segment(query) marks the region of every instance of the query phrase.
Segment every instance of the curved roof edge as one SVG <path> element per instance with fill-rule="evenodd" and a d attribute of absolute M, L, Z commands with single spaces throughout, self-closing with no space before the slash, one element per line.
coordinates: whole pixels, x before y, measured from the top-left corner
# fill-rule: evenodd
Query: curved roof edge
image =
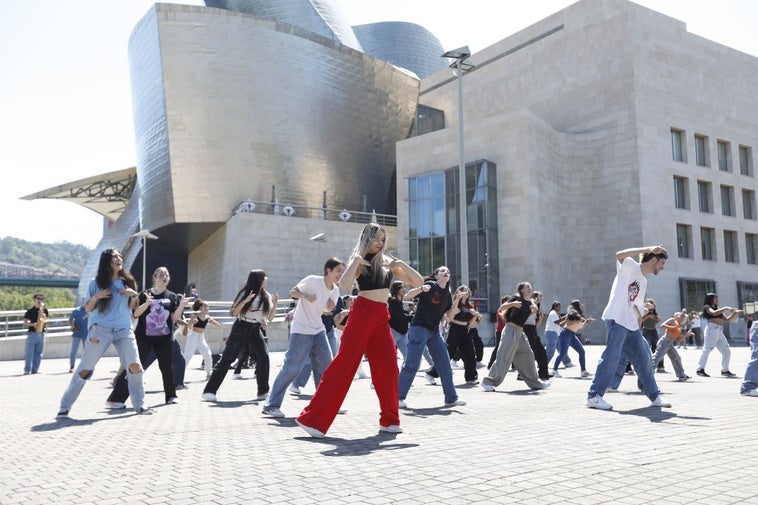
<path fill-rule="evenodd" d="M 42 191 L 21 197 L 23 200 L 51 199 L 67 200 L 85 207 L 107 218 L 115 221 L 119 218 L 126 206 L 134 190 L 137 178 L 136 166 L 93 176 L 50 188 Z"/>

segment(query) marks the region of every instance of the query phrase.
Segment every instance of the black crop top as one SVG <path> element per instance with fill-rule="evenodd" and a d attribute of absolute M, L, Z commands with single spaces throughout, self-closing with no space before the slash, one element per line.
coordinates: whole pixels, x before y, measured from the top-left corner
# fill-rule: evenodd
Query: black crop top
<path fill-rule="evenodd" d="M 708 305 L 704 305 L 701 317 L 707 320 L 722 318 L 724 317 L 721 315 L 716 315 L 708 312 L 707 309 L 709 308 L 714 311 L 719 309 Z"/>
<path fill-rule="evenodd" d="M 376 273 L 371 265 L 363 268 L 363 273 L 357 277 L 357 282 L 360 290 L 363 291 L 379 289 L 389 289 L 393 278 L 391 270 L 385 267 L 381 267 L 380 272 Z M 364 259 L 370 262 L 375 255 L 369 253 Z"/>
<path fill-rule="evenodd" d="M 196 322 L 194 323 L 193 328 L 194 329 L 202 329 L 206 328 L 207 324 L 208 324 L 209 318 L 207 318 L 204 320 L 202 320 L 198 318 Z"/>
<path fill-rule="evenodd" d="M 455 315 L 453 319 L 457 321 L 468 323 L 474 318 L 473 307 L 463 306 L 465 305 L 459 305 L 460 311 Z"/>
<path fill-rule="evenodd" d="M 522 303 L 520 308 L 512 307 L 506 311 L 505 316 L 506 321 L 510 322 L 519 326 L 523 327 L 526 321 L 531 314 L 531 307 L 532 305 L 530 300 L 526 300 L 519 296 L 511 296 L 506 302 L 519 301 L 523 302 Z"/>

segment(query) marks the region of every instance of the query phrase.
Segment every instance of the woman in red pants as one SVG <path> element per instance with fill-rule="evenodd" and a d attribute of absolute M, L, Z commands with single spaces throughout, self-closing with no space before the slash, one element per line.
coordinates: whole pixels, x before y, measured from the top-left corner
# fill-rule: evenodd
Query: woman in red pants
<path fill-rule="evenodd" d="M 420 274 L 404 262 L 385 253 L 385 232 L 378 224 L 370 223 L 365 226 L 354 249 L 347 268 L 340 282 L 341 289 L 348 290 L 356 279 L 360 291 L 351 309 L 349 319 L 342 335 L 339 351 L 325 371 L 313 397 L 296 421 L 309 435 L 319 438 L 323 437 L 333 422 L 348 391 L 364 353 L 368 358 L 373 384 L 380 403 L 380 432 L 400 433 L 398 406 L 398 374 L 397 357 L 394 339 L 389 326 L 389 314 L 387 306 L 389 290 L 393 275 L 412 287 L 420 286 L 424 282 Z"/>

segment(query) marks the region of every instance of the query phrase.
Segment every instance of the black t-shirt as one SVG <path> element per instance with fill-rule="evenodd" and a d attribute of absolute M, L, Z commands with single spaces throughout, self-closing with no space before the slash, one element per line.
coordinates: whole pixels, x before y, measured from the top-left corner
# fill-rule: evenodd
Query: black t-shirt
<path fill-rule="evenodd" d="M 159 294 L 153 294 L 153 299 L 148 308 L 138 319 L 137 326 L 135 330 L 136 335 L 153 337 L 170 336 L 173 334 L 173 323 L 171 320 L 171 314 L 177 309 L 179 302 L 177 295 L 169 290 L 166 290 Z M 138 306 L 144 304 L 147 299 L 146 292 L 143 291 L 139 296 Z"/>
<path fill-rule="evenodd" d="M 33 323 L 37 323 L 39 316 L 39 308 L 35 307 L 32 307 L 26 311 L 24 315 L 24 319 L 26 319 Z M 42 308 L 46 318 L 50 315 L 47 308 Z M 35 330 L 34 326 L 28 327 L 28 332 L 34 332 Z M 46 330 L 46 326 L 43 330 L 44 331 Z"/>
<path fill-rule="evenodd" d="M 530 300 L 525 300 L 522 296 L 514 295 L 507 299 L 507 302 L 520 301 L 522 302 L 521 307 L 517 308 L 514 307 L 507 310 L 505 316 L 506 321 L 514 324 L 523 327 L 532 312 L 531 310 L 532 304 Z"/>
<path fill-rule="evenodd" d="M 422 292 L 416 297 L 418 300 L 414 317 L 410 324 L 423 327 L 435 331 L 439 326 L 439 324 L 444 314 L 452 305 L 452 295 L 447 287 L 443 289 L 438 285 L 436 281 L 428 280 L 423 284 L 431 286 L 428 292 Z"/>
<path fill-rule="evenodd" d="M 389 325 L 394 330 L 402 334 L 406 334 L 408 331 L 409 323 L 412 318 L 406 310 L 404 309 L 403 302 L 395 298 L 390 298 L 388 301 L 388 308 L 390 315 Z"/>

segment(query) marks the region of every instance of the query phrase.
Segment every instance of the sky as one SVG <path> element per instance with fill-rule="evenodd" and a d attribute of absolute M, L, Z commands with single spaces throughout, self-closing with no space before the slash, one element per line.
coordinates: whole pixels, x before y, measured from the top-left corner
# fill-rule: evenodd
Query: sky
<path fill-rule="evenodd" d="M 40 200 L 26 201 L 19 198 L 74 180 L 134 166 L 136 160 L 127 49 L 131 30 L 155 2 L 147 0 L 0 0 L 0 61 L 3 67 L 0 82 L 0 211 L 0 238 L 13 237 L 48 243 L 66 241 L 94 248 L 102 236 L 102 218 L 92 211 L 66 201 Z M 331 0 L 337 2 L 351 25 L 383 21 L 406 21 L 420 24 L 434 34 L 446 50 L 468 45 L 474 53 L 574 3 L 570 0 Z M 690 32 L 758 57 L 758 38 L 754 35 L 758 18 L 758 2 L 751 0 L 639 0 L 635 2 L 685 22 Z M 203 1 L 189 0 L 175 3 L 204 5 Z"/>

